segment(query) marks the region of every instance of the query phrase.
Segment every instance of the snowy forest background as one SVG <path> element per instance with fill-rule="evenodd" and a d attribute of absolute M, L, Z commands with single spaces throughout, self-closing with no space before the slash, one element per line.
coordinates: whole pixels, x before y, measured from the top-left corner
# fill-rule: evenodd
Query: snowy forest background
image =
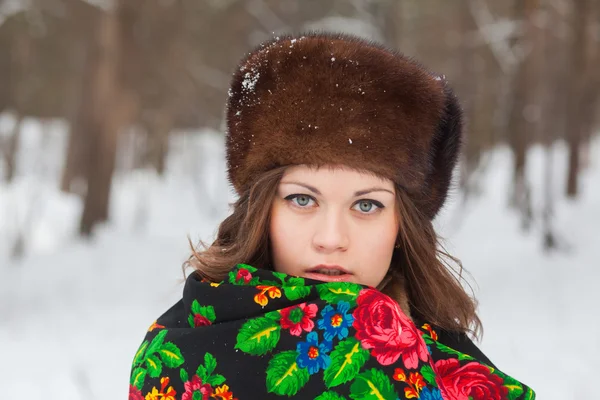
<path fill-rule="evenodd" d="M 595 361 L 600 355 L 599 285 L 600 207 L 600 0 L 316 0 L 0 0 L 0 388 L 11 398 L 42 399 L 90 399 L 123 398 L 127 395 L 130 362 L 149 324 L 181 296 L 183 276 L 181 266 L 189 254 L 188 240 L 210 240 L 235 197 L 225 181 L 223 108 L 231 73 L 242 55 L 264 39 L 289 32 L 333 30 L 375 39 L 418 59 L 435 72 L 446 75 L 462 101 L 468 121 L 465 151 L 457 170 L 452 200 L 435 222 L 450 252 L 462 260 L 480 305 L 485 332 L 480 347 L 503 370 L 535 388 L 540 399 L 594 398 L 596 392 Z"/>

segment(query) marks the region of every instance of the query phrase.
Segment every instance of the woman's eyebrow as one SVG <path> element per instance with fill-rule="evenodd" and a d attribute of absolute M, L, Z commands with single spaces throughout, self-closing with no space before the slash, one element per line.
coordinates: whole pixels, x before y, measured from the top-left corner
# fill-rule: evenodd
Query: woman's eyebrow
<path fill-rule="evenodd" d="M 317 189 L 309 185 L 303 183 L 290 181 L 292 182 L 281 182 L 281 184 L 292 184 L 296 185 L 301 186 L 318 195 L 322 195 L 320 191 Z"/>
<path fill-rule="evenodd" d="M 393 195 L 395 194 L 391 191 L 387 189 L 376 187 L 358 191 L 354 193 L 354 197 L 358 197 L 373 192 L 382 191 L 387 192 Z M 320 191 L 314 187 L 303 183 L 290 181 L 292 182 L 281 182 L 281 184 L 292 184 L 296 185 L 301 186 L 318 195 L 322 195 Z"/>
<path fill-rule="evenodd" d="M 387 192 L 393 195 L 395 194 L 391 191 L 387 189 L 375 187 L 373 188 L 371 188 L 355 192 L 354 196 L 356 197 L 365 195 L 366 194 L 373 192 L 382 191 Z"/>

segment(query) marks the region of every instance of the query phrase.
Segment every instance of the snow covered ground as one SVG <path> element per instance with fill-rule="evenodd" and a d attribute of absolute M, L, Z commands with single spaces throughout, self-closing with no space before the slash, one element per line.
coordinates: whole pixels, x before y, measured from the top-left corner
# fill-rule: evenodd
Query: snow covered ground
<path fill-rule="evenodd" d="M 16 180 L 10 185 L 0 184 L 0 376 L 1 398 L 52 399 L 101 399 L 126 397 L 131 359 L 149 324 L 180 297 L 183 279 L 181 265 L 188 254 L 187 238 L 210 240 L 232 197 L 225 180 L 222 137 L 212 131 L 195 134 L 183 132 L 173 136 L 167 175 L 162 179 L 147 171 L 116 174 L 112 196 L 111 222 L 99 229 L 94 240 L 85 241 L 75 237 L 81 205 L 78 198 L 60 193 L 57 189 L 64 152 L 64 124 L 55 120 L 43 126 L 37 121 L 26 121 Z M 556 192 L 559 197 L 555 226 L 559 236 L 570 245 L 568 251 L 546 254 L 541 251 L 541 227 L 538 216 L 530 232 L 522 233 L 517 215 L 506 208 L 511 154 L 501 147 L 490 154 L 482 196 L 471 200 L 464 212 L 457 201 L 450 204 L 436 223 L 446 238 L 450 252 L 461 258 L 475 285 L 486 333 L 480 346 L 501 369 L 535 388 L 540 399 L 593 398 L 597 393 L 593 362 L 600 356 L 600 324 L 597 310 L 600 300 L 598 263 L 594 253 L 600 246 L 600 139 L 593 142 L 591 167 L 582 175 L 581 197 L 573 203 L 561 197 L 566 150 L 562 145 L 555 146 Z M 540 148 L 533 148 L 527 176 L 533 183 L 534 204 L 541 203 L 544 154 Z M 23 232 L 25 256 L 17 261 L 10 259 L 17 231 Z M 126 154 L 119 157 L 122 169 L 128 163 Z M 0 124 L 11 124 L 10 118 L 2 117 Z"/>

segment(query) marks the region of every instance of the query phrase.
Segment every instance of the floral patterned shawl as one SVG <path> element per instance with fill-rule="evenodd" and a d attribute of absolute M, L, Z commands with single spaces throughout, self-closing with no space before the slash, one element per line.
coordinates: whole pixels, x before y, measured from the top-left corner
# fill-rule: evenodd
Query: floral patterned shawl
<path fill-rule="evenodd" d="M 531 389 L 500 371 L 484 356 L 466 336 L 441 331 L 425 323 L 411 321 L 391 298 L 372 288 L 352 283 L 325 283 L 254 268 L 247 265 L 239 265 L 230 272 L 228 280 L 218 283 L 203 282 L 194 273 L 187 278 L 182 299 L 151 325 L 133 360 L 129 396 L 129 400 L 230 400 L 294 398 L 326 400 L 354 399 L 491 400 L 535 399 L 535 394 Z"/>

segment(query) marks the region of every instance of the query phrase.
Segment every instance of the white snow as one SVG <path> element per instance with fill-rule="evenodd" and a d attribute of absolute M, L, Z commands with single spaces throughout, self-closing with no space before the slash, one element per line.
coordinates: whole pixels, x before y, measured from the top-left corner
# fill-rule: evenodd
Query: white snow
<path fill-rule="evenodd" d="M 243 88 L 247 91 L 254 91 L 256 85 L 259 79 L 260 75 L 261 74 L 254 70 L 252 70 L 252 73 L 248 72 L 244 75 L 244 79 L 242 83 Z"/>
<path fill-rule="evenodd" d="M 130 362 L 149 324 L 181 296 L 183 277 L 181 266 L 188 254 L 187 234 L 195 242 L 200 238 L 210 240 L 233 198 L 225 183 L 223 136 L 213 132 L 179 132 L 173 136 L 166 177 L 159 177 L 148 171 L 132 173 L 121 170 L 115 175 L 110 223 L 99 228 L 95 239 L 88 242 L 75 237 L 81 205 L 80 198 L 57 191 L 64 151 L 64 124 L 57 122 L 42 135 L 42 127 L 35 121 L 26 121 L 16 180 L 12 185 L 0 184 L 0 299 L 0 382 L 3 393 L 15 398 L 40 399 L 92 399 L 127 398 Z M 597 309 L 600 299 L 597 253 L 600 243 L 597 226 L 600 219 L 600 140 L 594 140 L 591 159 L 594 164 L 582 176 L 580 199 L 566 202 L 561 195 L 566 161 L 566 146 L 557 144 L 555 187 L 558 199 L 555 227 L 559 236 L 570 244 L 570 251 L 546 254 L 541 251 L 540 222 L 535 222 L 530 232 L 522 233 L 517 215 L 506 208 L 511 155 L 505 147 L 490 153 L 481 197 L 473 199 L 463 212 L 457 194 L 435 224 L 445 237 L 449 252 L 461 258 L 475 285 L 485 332 L 480 348 L 503 370 L 533 387 L 541 399 L 594 398 L 596 391 L 595 361 L 600 355 L 600 326 Z M 530 150 L 528 177 L 533 183 L 534 204 L 542 202 L 543 152 L 539 147 Z M 8 258 L 18 229 L 25 232 L 25 256 L 18 261 Z"/>

